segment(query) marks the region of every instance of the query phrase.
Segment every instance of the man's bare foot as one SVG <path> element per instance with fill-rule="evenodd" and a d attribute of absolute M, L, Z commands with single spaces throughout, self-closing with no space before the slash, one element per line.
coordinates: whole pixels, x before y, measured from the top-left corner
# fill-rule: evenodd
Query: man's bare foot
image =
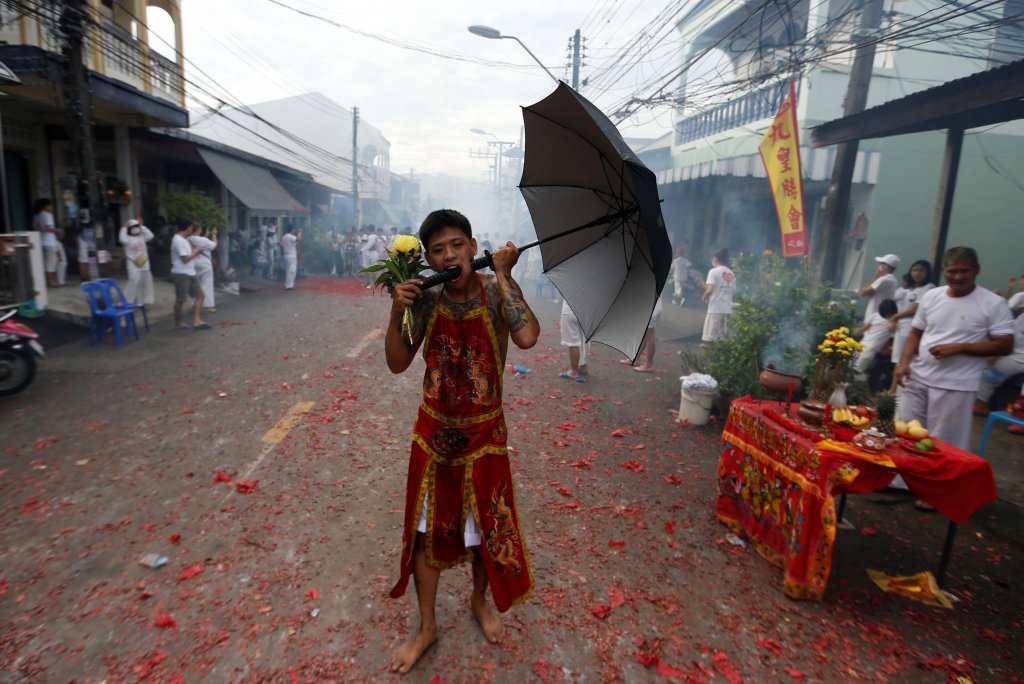
<path fill-rule="evenodd" d="M 471 605 L 472 611 L 486 638 L 490 643 L 495 644 L 499 643 L 504 633 L 504 627 L 497 615 L 495 614 L 485 599 L 478 599 L 474 596 L 471 600 Z"/>
<path fill-rule="evenodd" d="M 634 371 L 644 373 L 649 373 L 653 371 L 653 368 L 650 366 L 642 365 L 640 366 L 634 366 L 633 369 Z"/>
<path fill-rule="evenodd" d="M 421 627 L 407 642 L 393 652 L 391 663 L 391 671 L 403 674 L 408 673 L 418 661 L 425 651 L 437 641 L 437 627 L 428 629 Z"/>
<path fill-rule="evenodd" d="M 628 359 L 621 359 L 620 358 L 619 363 L 623 365 L 632 366 L 634 362 Z"/>

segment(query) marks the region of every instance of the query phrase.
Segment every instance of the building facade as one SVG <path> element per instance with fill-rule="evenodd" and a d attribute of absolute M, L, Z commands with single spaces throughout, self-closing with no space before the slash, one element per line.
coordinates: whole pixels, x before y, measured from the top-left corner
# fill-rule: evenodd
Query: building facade
<path fill-rule="evenodd" d="M 920 0 L 884 0 L 879 26 L 862 28 L 863 0 L 802 1 L 764 4 L 723 0 L 700 0 L 676 24 L 684 45 L 681 61 L 684 66 L 671 141 L 671 167 L 658 173 L 666 220 L 674 239 L 688 241 L 699 263 L 720 245 L 736 251 L 758 251 L 780 245 L 779 228 L 757 147 L 793 81 L 797 88 L 805 203 L 813 252 L 835 157 L 835 148 L 810 149 L 809 128 L 841 117 L 856 44 L 871 40 L 876 48 L 866 107 L 871 107 L 935 85 L 1010 62 L 1024 55 L 1024 30 L 1007 20 L 1024 10 L 1021 2 L 1011 1 L 986 7 L 983 13 L 968 11 L 967 4 Z M 905 266 L 927 256 L 945 140 L 941 131 L 860 142 L 837 286 L 857 290 L 875 266 L 873 255 L 899 253 Z M 1020 214 L 1024 181 L 1024 126 L 1014 121 L 991 130 L 969 131 L 964 145 L 960 177 L 948 243 L 973 245 L 982 256 L 988 286 L 998 286 L 1022 267 L 1001 245 L 1021 239 L 1015 218 Z M 964 5 L 964 12 L 928 27 L 928 18 L 955 10 Z"/>

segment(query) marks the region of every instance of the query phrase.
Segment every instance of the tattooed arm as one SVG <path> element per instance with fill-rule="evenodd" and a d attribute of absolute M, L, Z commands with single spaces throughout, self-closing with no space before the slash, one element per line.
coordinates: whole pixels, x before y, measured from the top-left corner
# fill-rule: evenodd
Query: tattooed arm
<path fill-rule="evenodd" d="M 520 287 L 511 276 L 511 272 L 519 257 L 519 251 L 512 242 L 508 242 L 492 254 L 497 286 L 501 293 L 500 315 L 508 327 L 511 339 L 520 349 L 529 349 L 536 344 L 540 331 L 539 322 L 527 303 Z"/>
<path fill-rule="evenodd" d="M 423 339 L 428 316 L 436 302 L 437 294 L 430 291 L 422 292 L 418 286 L 420 280 L 411 280 L 398 285 L 392 298 L 392 305 L 385 336 L 385 354 L 388 367 L 395 374 L 403 372 L 410 366 Z M 401 334 L 401 324 L 404 308 L 411 304 L 415 326 L 414 339 L 411 345 Z"/>

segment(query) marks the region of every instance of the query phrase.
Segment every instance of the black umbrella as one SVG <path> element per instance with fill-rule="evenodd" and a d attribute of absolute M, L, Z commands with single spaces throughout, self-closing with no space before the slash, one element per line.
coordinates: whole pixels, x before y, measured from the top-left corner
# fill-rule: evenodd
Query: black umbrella
<path fill-rule="evenodd" d="M 589 340 L 604 343 L 635 359 L 655 305 L 665 283 L 671 264 L 671 249 L 660 207 L 655 175 L 633 153 L 610 120 L 598 108 L 563 82 L 547 98 L 523 109 L 526 138 L 524 168 L 520 188 L 530 212 L 542 252 L 544 270 L 573 310 Z"/>
<path fill-rule="evenodd" d="M 524 167 L 520 188 L 532 217 L 539 240 L 519 248 L 524 250 L 540 244 L 544 270 L 569 304 L 589 340 L 612 346 L 634 361 L 671 266 L 671 249 L 660 208 L 655 176 L 628 147 L 613 124 L 598 108 L 562 82 L 552 94 L 534 105 L 523 108 L 526 136 Z M 458 275 L 442 273 L 427 280 L 425 288 Z M 474 270 L 489 265 L 488 256 L 474 260 Z"/>

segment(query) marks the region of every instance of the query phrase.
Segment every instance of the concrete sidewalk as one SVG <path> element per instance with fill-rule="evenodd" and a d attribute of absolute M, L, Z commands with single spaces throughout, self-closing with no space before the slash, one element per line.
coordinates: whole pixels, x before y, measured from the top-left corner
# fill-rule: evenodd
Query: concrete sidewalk
<path fill-rule="evenodd" d="M 66 286 L 58 288 L 50 288 L 47 292 L 49 303 L 46 315 L 88 327 L 91 314 L 87 298 L 80 288 L 80 282 L 76 279 L 68 282 Z M 146 308 L 151 322 L 169 318 L 173 315 L 174 295 L 174 288 L 171 280 L 161 277 L 154 277 L 154 303 Z M 240 292 L 252 293 L 274 285 L 275 281 L 253 278 L 243 278 L 239 280 Z M 238 295 L 217 286 L 215 294 L 217 298 L 232 298 Z M 127 287 L 127 278 L 116 278 L 123 291 Z"/>

